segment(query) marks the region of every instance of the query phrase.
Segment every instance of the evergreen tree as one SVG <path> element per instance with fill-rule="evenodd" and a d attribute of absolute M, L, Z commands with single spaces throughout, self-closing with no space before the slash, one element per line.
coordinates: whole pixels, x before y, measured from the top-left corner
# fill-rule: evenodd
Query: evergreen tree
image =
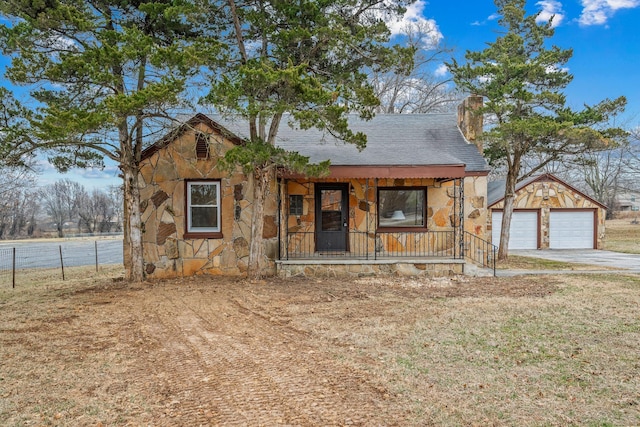
<path fill-rule="evenodd" d="M 626 103 L 624 96 L 613 100 L 605 100 L 593 106 L 586 106 L 581 112 L 568 108 L 563 91 L 573 78 L 565 67 L 572 55 L 572 50 L 546 45 L 555 32 L 551 20 L 541 25 L 536 23 L 536 15 L 526 15 L 525 0 L 494 0 L 500 17 L 499 23 L 504 29 L 500 36 L 485 49 L 477 52 L 466 51 L 466 63 L 460 64 L 454 59 L 448 65 L 456 83 L 461 89 L 484 97 L 485 103 L 477 114 L 488 114 L 494 123 L 481 136 L 485 154 L 491 163 L 504 165 L 506 170 L 506 182 L 503 217 L 498 259 L 507 259 L 509 232 L 514 204 L 515 187 L 518 181 L 537 172 L 550 162 L 559 160 L 566 155 L 573 155 L 592 149 L 614 144 L 616 139 L 625 135 L 623 130 L 606 126 L 609 118 L 623 109 Z M 540 156 L 540 162 L 525 174 L 521 174 L 521 165 L 526 156 L 532 154 Z"/>
<path fill-rule="evenodd" d="M 249 261 L 249 277 L 259 277 L 264 256 L 262 235 L 264 222 L 264 203 L 269 182 L 279 167 L 312 175 L 327 169 L 328 164 L 308 165 L 308 159 L 296 153 L 286 152 L 276 147 L 275 142 L 281 122 L 304 129 L 318 128 L 360 148 L 366 146 L 365 134 L 352 132 L 347 125 L 347 113 L 356 112 L 364 119 L 372 117 L 374 108 L 379 104 L 368 78 L 369 71 L 383 72 L 391 69 L 410 70 L 414 50 L 388 45 L 390 33 L 385 21 L 402 15 L 403 1 L 351 0 L 301 0 L 293 2 L 285 0 L 228 0 L 221 15 L 229 17 L 230 30 L 226 32 L 229 57 L 225 66 L 212 76 L 210 94 L 205 98 L 222 112 L 241 116 L 248 121 L 249 142 L 226 153 L 225 162 L 230 169 L 239 164 L 254 181 L 254 204 Z"/>
<path fill-rule="evenodd" d="M 49 152 L 52 163 L 62 172 L 73 166 L 82 167 L 101 164 L 104 156 L 119 164 L 124 181 L 125 243 L 125 266 L 128 280 L 139 281 L 143 279 L 142 230 L 138 173 L 141 152 L 145 143 L 157 128 L 156 119 L 167 119 L 175 115 L 175 109 L 184 105 L 184 95 L 189 83 L 199 72 L 203 63 L 212 64 L 219 46 L 214 38 L 207 38 L 197 29 L 204 19 L 190 0 L 9 0 L 0 2 L 0 14 L 6 23 L 0 24 L 0 44 L 3 54 L 12 57 L 6 76 L 15 84 L 27 85 L 39 106 L 37 113 L 29 114 L 29 135 L 26 142 L 23 127 L 13 126 L 15 133 L 3 139 L 0 148 L 18 158 L 24 153 L 42 150 Z"/>

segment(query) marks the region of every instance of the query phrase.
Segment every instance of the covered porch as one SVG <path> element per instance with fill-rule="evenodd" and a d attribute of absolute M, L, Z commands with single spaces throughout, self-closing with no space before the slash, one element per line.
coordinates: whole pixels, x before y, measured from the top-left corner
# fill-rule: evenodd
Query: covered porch
<path fill-rule="evenodd" d="M 280 223 L 279 258 L 276 262 L 279 274 L 284 276 L 299 275 L 311 276 L 370 275 L 378 274 L 443 276 L 464 273 L 464 167 L 450 167 L 445 172 L 432 168 L 386 168 L 367 171 L 369 176 L 362 177 L 362 169 L 355 177 L 353 172 L 341 171 L 345 176 L 337 176 L 335 168 L 329 179 L 307 179 L 299 177 L 282 177 L 280 183 Z"/>

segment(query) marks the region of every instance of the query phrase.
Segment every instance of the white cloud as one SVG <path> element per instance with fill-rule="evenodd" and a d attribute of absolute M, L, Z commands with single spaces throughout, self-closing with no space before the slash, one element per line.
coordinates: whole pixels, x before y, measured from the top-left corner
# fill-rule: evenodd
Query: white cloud
<path fill-rule="evenodd" d="M 607 23 L 608 19 L 614 15 L 617 10 L 635 8 L 640 6 L 640 0 L 583 0 L 581 1 L 583 8 L 579 21 L 580 24 L 585 26 L 596 25 L 603 25 Z"/>
<path fill-rule="evenodd" d="M 541 0 L 536 3 L 536 5 L 541 7 L 541 10 L 539 14 L 536 19 L 536 23 L 546 23 L 553 17 L 552 27 L 557 27 L 563 20 L 565 16 L 562 9 L 562 5 L 559 1 L 553 0 Z"/>
<path fill-rule="evenodd" d="M 401 19 L 393 19 L 386 22 L 388 27 L 391 32 L 392 36 L 405 34 L 409 32 L 422 34 L 422 42 L 427 49 L 436 47 L 443 37 L 435 20 L 425 18 L 424 11 L 427 3 L 423 0 L 419 0 L 407 7 L 405 13 Z"/>
<path fill-rule="evenodd" d="M 84 169 L 75 168 L 74 171 L 77 175 L 82 177 L 86 179 L 103 180 L 114 180 L 112 179 L 117 178 L 120 171 L 117 166 L 106 166 L 103 168 L 95 168 L 91 167 Z"/>
<path fill-rule="evenodd" d="M 435 69 L 434 74 L 435 76 L 440 77 L 441 77 L 447 74 L 449 71 L 448 67 L 444 64 L 441 64 Z"/>
<path fill-rule="evenodd" d="M 492 21 L 500 18 L 502 16 L 501 15 L 497 13 L 494 13 L 492 14 L 485 19 L 487 20 L 479 21 L 477 20 L 472 22 L 470 25 L 473 26 L 482 26 L 486 25 L 488 21 Z"/>

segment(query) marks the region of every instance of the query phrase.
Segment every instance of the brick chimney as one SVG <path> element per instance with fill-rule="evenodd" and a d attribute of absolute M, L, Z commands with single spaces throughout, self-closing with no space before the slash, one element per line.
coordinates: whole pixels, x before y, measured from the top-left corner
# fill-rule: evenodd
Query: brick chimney
<path fill-rule="evenodd" d="M 483 126 L 483 115 L 477 113 L 477 110 L 483 106 L 483 97 L 478 95 L 469 95 L 458 107 L 458 126 L 465 137 L 468 141 L 476 145 L 481 154 L 483 153 L 483 147 L 482 142 L 478 138 L 482 132 Z"/>

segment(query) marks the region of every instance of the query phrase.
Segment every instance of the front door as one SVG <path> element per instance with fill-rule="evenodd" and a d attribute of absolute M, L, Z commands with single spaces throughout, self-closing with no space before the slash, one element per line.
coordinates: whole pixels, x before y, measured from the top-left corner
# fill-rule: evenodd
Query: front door
<path fill-rule="evenodd" d="M 315 192 L 316 236 L 316 251 L 347 251 L 348 233 L 348 184 L 316 184 Z"/>

